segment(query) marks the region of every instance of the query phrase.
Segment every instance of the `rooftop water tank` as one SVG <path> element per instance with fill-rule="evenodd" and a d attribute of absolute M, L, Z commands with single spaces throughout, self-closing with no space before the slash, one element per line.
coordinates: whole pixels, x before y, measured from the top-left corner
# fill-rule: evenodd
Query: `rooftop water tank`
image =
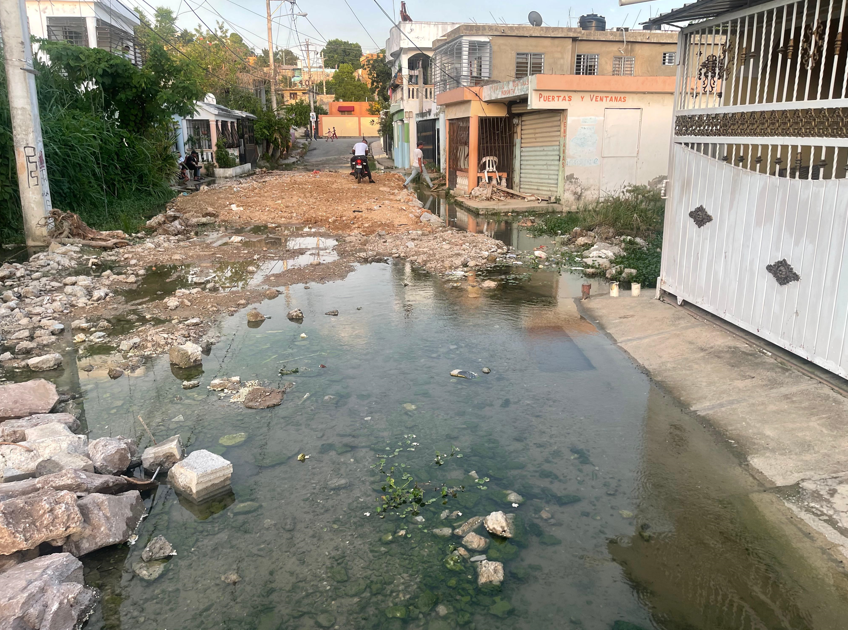
<path fill-rule="evenodd" d="M 606 31 L 606 21 L 604 17 L 593 13 L 591 14 L 584 15 L 579 18 L 579 25 L 582 30 L 593 31 Z"/>

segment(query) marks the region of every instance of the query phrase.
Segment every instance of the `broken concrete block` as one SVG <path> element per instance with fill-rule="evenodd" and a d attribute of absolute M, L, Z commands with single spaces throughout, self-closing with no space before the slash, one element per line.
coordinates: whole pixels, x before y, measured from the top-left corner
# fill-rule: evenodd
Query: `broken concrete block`
<path fill-rule="evenodd" d="M 0 386 L 0 421 L 16 418 L 21 418 L 37 414 L 49 413 L 59 398 L 54 384 L 44 379 L 35 379 L 22 383 L 7 384 Z"/>
<path fill-rule="evenodd" d="M 169 472 L 168 479 L 171 484 L 176 490 L 198 502 L 216 495 L 225 491 L 229 488 L 233 468 L 231 463 L 222 457 L 205 450 L 199 450 L 193 452 L 182 461 L 173 466 Z"/>
<path fill-rule="evenodd" d="M 138 486 L 138 482 L 132 482 L 123 477 L 97 474 L 78 470 L 66 470 L 61 472 L 43 476 L 36 479 L 29 479 L 12 483 L 7 483 L 0 485 L 0 502 L 38 492 L 47 489 L 58 491 L 68 491 L 78 495 L 92 493 L 117 494 Z"/>
<path fill-rule="evenodd" d="M 97 600 L 96 590 L 84 586 L 82 563 L 69 554 L 60 553 L 40 557 L 17 565 L 0 574 L 0 616 L 4 628 L 67 630 L 78 627 L 84 622 Z"/>
<path fill-rule="evenodd" d="M 73 432 L 79 429 L 79 422 L 76 417 L 71 414 L 65 413 L 61 413 L 53 414 L 48 413 L 44 414 L 37 414 L 22 418 L 10 420 L 0 423 L 0 442 L 21 442 L 27 439 L 25 434 L 25 430 L 38 426 L 53 423 L 60 423 L 65 425 Z"/>
<path fill-rule="evenodd" d="M 94 465 L 96 472 L 110 475 L 125 472 L 130 466 L 137 450 L 134 443 L 131 439 L 119 436 L 114 438 L 100 438 L 90 443 L 88 447 L 88 455 Z"/>
<path fill-rule="evenodd" d="M 83 518 L 77 506 L 76 496 L 72 492 L 48 490 L 50 489 L 21 497 L 7 500 L 0 503 L 0 555 L 10 554 L 20 550 L 34 548 L 43 542 L 60 540 L 81 530 L 83 523 Z"/>
<path fill-rule="evenodd" d="M 170 363 L 182 368 L 192 367 L 197 365 L 201 365 L 202 361 L 202 349 L 194 343 L 189 342 L 183 345 L 172 347 L 169 352 Z"/>
<path fill-rule="evenodd" d="M 82 516 L 83 524 L 80 530 L 69 537 L 63 546 L 63 550 L 78 557 L 97 549 L 125 542 L 131 537 L 144 512 L 144 505 L 140 494 L 136 489 L 116 495 L 91 494 L 79 500 L 77 506 Z"/>
<path fill-rule="evenodd" d="M 75 453 L 58 453 L 49 458 L 41 460 L 36 466 L 35 476 L 40 477 L 60 472 L 66 470 L 80 470 L 91 473 L 95 472 L 94 465 L 88 457 Z"/>
<path fill-rule="evenodd" d="M 152 473 L 161 468 L 161 472 L 167 472 L 177 463 L 183 459 L 183 449 L 179 435 L 170 438 L 158 444 L 147 448 L 142 455 L 142 464 L 145 471 Z"/>

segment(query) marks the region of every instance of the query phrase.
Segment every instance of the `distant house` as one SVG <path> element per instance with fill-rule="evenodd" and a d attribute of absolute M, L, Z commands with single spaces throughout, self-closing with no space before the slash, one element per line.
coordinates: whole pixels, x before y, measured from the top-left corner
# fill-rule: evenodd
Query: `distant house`
<path fill-rule="evenodd" d="M 51 41 L 61 41 L 90 48 L 99 48 L 124 57 L 137 66 L 142 66 L 142 52 L 135 39 L 135 29 L 141 23 L 137 14 L 120 3 L 106 0 L 63 0 L 59 1 L 39 0 L 26 0 L 26 9 L 30 33 L 34 37 Z"/>
<path fill-rule="evenodd" d="M 319 115 L 319 136 L 326 136 L 331 133 L 334 127 L 339 137 L 350 137 L 377 136 L 379 132 L 379 115 L 374 115 L 369 112 L 372 103 L 364 102 L 334 102 L 329 103 L 329 115 Z"/>
<path fill-rule="evenodd" d="M 214 154 L 218 139 L 223 138 L 228 152 L 241 164 L 251 164 L 255 166 L 259 156 L 254 134 L 254 122 L 257 118 L 250 113 L 230 109 L 217 104 L 214 95 L 208 93 L 203 102 L 195 102 L 195 114 L 185 118 L 176 117 L 176 150 L 182 156 L 194 150 L 198 152 L 202 162 L 215 162 Z"/>
<path fill-rule="evenodd" d="M 734 0 L 700 0 L 651 19 L 648 25 L 679 24 L 677 74 L 660 288 L 777 345 L 848 378 L 848 185 L 848 38 L 844 37 L 847 0 L 765 2 Z"/>

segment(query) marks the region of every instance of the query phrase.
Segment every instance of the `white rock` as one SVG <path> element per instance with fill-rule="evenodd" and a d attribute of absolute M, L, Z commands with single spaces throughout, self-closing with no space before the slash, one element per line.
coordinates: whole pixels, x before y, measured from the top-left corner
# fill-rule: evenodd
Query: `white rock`
<path fill-rule="evenodd" d="M 477 564 L 478 574 L 478 586 L 493 585 L 498 585 L 502 583 L 504 578 L 504 571 L 502 563 L 494 561 L 484 560 Z"/>
<path fill-rule="evenodd" d="M 58 352 L 37 357 L 31 358 L 26 363 L 29 368 L 34 371 L 46 371 L 56 369 L 62 366 L 63 360 L 62 356 Z"/>
<path fill-rule="evenodd" d="M 224 491 L 229 488 L 233 469 L 232 464 L 222 457 L 205 450 L 197 450 L 171 468 L 168 475 L 168 480 L 175 489 L 197 501 L 201 501 Z"/>
<path fill-rule="evenodd" d="M 505 538 L 513 538 L 513 531 L 511 519 L 501 511 L 493 512 L 486 517 L 483 522 L 486 529 L 492 534 Z"/>

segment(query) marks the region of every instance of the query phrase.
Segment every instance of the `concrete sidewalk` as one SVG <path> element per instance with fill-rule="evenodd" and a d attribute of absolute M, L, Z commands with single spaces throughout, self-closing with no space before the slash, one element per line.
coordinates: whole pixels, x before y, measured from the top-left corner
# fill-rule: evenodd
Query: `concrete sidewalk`
<path fill-rule="evenodd" d="M 782 497 L 794 512 L 839 547 L 842 554 L 848 555 L 848 399 L 827 385 L 775 360 L 768 352 L 679 306 L 647 296 L 633 298 L 625 291 L 620 298 L 601 296 L 582 303 L 584 311 L 645 369 L 662 388 L 720 432 L 732 449 L 745 459 L 752 473 Z"/>

